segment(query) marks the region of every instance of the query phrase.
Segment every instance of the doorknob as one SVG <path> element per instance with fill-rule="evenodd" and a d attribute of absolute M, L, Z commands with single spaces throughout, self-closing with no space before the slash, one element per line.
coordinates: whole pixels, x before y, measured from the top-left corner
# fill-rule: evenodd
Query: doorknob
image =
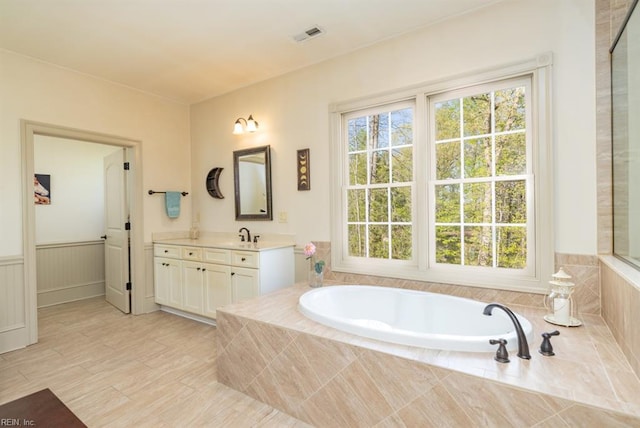
<path fill-rule="evenodd" d="M 107 239 L 107 235 L 103 235 L 99 238 L 106 240 Z"/>

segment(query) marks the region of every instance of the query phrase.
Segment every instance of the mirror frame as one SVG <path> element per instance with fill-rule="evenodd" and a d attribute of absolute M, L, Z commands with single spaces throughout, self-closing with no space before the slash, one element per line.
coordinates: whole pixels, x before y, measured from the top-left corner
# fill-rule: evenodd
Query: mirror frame
<path fill-rule="evenodd" d="M 272 199 L 271 170 L 271 166 L 270 145 L 240 150 L 233 152 L 234 158 L 234 176 L 235 198 L 235 208 L 236 220 L 273 220 Z M 239 163 L 241 157 L 248 155 L 261 154 L 264 153 L 265 161 L 265 173 L 266 195 L 266 213 L 262 214 L 243 214 L 241 205 Z"/>

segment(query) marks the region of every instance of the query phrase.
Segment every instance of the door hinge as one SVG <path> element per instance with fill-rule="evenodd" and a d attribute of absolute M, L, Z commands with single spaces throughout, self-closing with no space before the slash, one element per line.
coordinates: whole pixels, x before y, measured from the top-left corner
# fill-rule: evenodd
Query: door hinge
<path fill-rule="evenodd" d="M 125 230 L 130 230 L 131 228 L 131 224 L 130 222 L 126 222 L 124 226 L 125 226 Z"/>
<path fill-rule="evenodd" d="M 130 163 L 128 162 L 124 162 L 124 170 L 130 170 Z"/>
<path fill-rule="evenodd" d="M 132 288 L 132 284 L 131 282 L 127 282 L 126 285 L 126 290 L 131 290 Z"/>

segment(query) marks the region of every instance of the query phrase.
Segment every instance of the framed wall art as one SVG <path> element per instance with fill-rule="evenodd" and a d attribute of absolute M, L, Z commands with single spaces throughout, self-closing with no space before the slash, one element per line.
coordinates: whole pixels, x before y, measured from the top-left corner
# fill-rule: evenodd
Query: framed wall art
<path fill-rule="evenodd" d="M 51 186 L 50 175 L 46 174 L 34 174 L 34 203 L 38 205 L 51 205 Z"/>
<path fill-rule="evenodd" d="M 306 191 L 310 190 L 310 149 L 302 149 L 297 151 L 297 181 L 298 191 Z"/>

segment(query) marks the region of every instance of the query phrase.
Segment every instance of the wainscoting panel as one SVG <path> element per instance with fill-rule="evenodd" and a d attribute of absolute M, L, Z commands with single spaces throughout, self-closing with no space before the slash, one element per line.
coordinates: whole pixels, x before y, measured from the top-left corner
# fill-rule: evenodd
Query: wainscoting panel
<path fill-rule="evenodd" d="M 23 258 L 0 258 L 0 333 L 2 333 L 25 327 L 25 316 L 24 283 Z"/>
<path fill-rule="evenodd" d="M 29 334 L 27 330 L 25 307 L 24 264 L 24 260 L 22 256 L 14 256 L 10 257 L 0 257 L 0 354 L 6 352 L 27 346 L 29 343 Z"/>
<path fill-rule="evenodd" d="M 103 295 L 105 294 L 104 241 L 92 241 L 40 245 L 36 246 L 38 308 Z"/>

